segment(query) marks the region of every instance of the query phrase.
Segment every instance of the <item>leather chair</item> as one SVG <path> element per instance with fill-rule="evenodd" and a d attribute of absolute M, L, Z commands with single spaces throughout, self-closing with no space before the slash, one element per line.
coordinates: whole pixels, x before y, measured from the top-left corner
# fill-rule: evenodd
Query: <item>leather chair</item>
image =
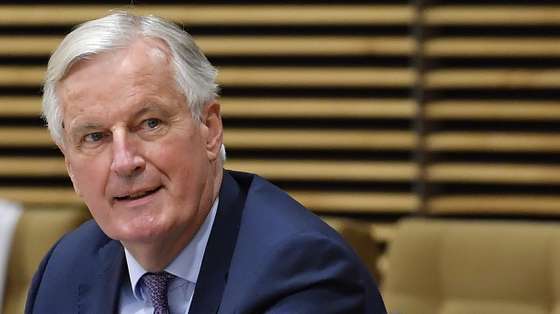
<path fill-rule="evenodd" d="M 7 280 L 6 282 L 3 309 L 2 313 L 6 314 L 19 313 L 23 313 L 25 303 L 28 289 L 33 275 L 43 257 L 52 246 L 61 236 L 75 228 L 89 218 L 89 214 L 85 208 L 30 208 L 25 209 L 18 222 L 13 240 L 8 263 Z"/>
<path fill-rule="evenodd" d="M 379 282 L 381 278 L 379 270 L 377 266 L 379 255 L 379 251 L 378 244 L 371 234 L 369 224 L 355 220 L 340 218 L 323 218 L 323 220 L 339 233 L 345 240 L 355 251 L 375 279 Z"/>
<path fill-rule="evenodd" d="M 560 314 L 560 224 L 554 223 L 519 221 L 501 221 L 434 219 L 413 218 L 402 221 L 398 225 L 395 237 L 390 244 L 388 256 L 388 268 L 385 274 L 382 292 L 389 313 L 414 314 Z"/>

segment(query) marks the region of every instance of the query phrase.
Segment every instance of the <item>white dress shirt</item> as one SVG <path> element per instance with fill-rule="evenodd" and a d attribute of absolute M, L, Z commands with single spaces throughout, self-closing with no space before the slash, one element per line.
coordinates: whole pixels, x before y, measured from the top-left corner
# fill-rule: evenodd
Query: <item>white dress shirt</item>
<path fill-rule="evenodd" d="M 163 270 L 177 277 L 169 282 L 168 291 L 168 299 L 170 314 L 187 314 L 193 297 L 198 276 L 200 271 L 205 250 L 210 234 L 217 210 L 219 198 L 217 198 L 205 220 L 198 231 L 190 242 L 168 266 Z M 153 309 L 147 288 L 143 285 L 140 279 L 147 271 L 138 263 L 129 251 L 125 247 L 125 255 L 129 273 L 129 280 L 125 280 L 121 286 L 119 304 L 119 313 L 126 314 L 153 314 Z"/>

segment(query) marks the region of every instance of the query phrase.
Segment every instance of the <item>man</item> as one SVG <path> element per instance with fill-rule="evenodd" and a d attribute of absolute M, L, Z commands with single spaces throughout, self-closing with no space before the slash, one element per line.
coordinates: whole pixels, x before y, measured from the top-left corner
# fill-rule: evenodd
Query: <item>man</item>
<path fill-rule="evenodd" d="M 67 169 L 76 191 L 86 203 L 94 219 L 60 240 L 45 257 L 34 278 L 28 297 L 25 313 L 385 313 L 384 305 L 371 278 L 356 256 L 334 231 L 276 187 L 254 175 L 223 170 L 223 131 L 215 81 L 216 71 L 196 46 L 189 35 L 173 24 L 154 17 L 139 17 L 123 12 L 119 12 L 83 24 L 67 36 L 50 58 L 44 86 L 43 109 L 52 136 L 64 155 Z"/>

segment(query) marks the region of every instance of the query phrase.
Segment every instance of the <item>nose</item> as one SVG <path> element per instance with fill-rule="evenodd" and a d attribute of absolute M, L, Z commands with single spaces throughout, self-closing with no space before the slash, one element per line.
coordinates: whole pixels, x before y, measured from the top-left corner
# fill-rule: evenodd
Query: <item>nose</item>
<path fill-rule="evenodd" d="M 131 142 L 128 133 L 123 130 L 115 130 L 113 133 L 113 140 L 112 144 L 113 152 L 113 157 L 111 167 L 111 171 L 122 177 L 131 177 L 140 173 L 145 169 L 146 162 L 144 158 L 139 154 L 137 144 Z"/>

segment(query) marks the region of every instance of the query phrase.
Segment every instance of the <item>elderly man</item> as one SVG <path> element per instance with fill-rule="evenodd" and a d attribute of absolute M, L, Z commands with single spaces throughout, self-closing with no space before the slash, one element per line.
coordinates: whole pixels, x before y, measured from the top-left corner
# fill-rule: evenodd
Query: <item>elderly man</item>
<path fill-rule="evenodd" d="M 223 130 L 217 94 L 216 71 L 197 47 L 190 36 L 175 25 L 156 17 L 138 17 L 122 11 L 81 25 L 66 37 L 49 61 L 44 88 L 43 109 L 52 137 L 63 153 L 68 172 L 76 191 L 86 203 L 94 219 L 60 240 L 45 257 L 34 278 L 26 306 L 27 313 L 386 313 L 374 282 L 356 256 L 337 234 L 278 188 L 254 175 L 224 170 Z"/>

